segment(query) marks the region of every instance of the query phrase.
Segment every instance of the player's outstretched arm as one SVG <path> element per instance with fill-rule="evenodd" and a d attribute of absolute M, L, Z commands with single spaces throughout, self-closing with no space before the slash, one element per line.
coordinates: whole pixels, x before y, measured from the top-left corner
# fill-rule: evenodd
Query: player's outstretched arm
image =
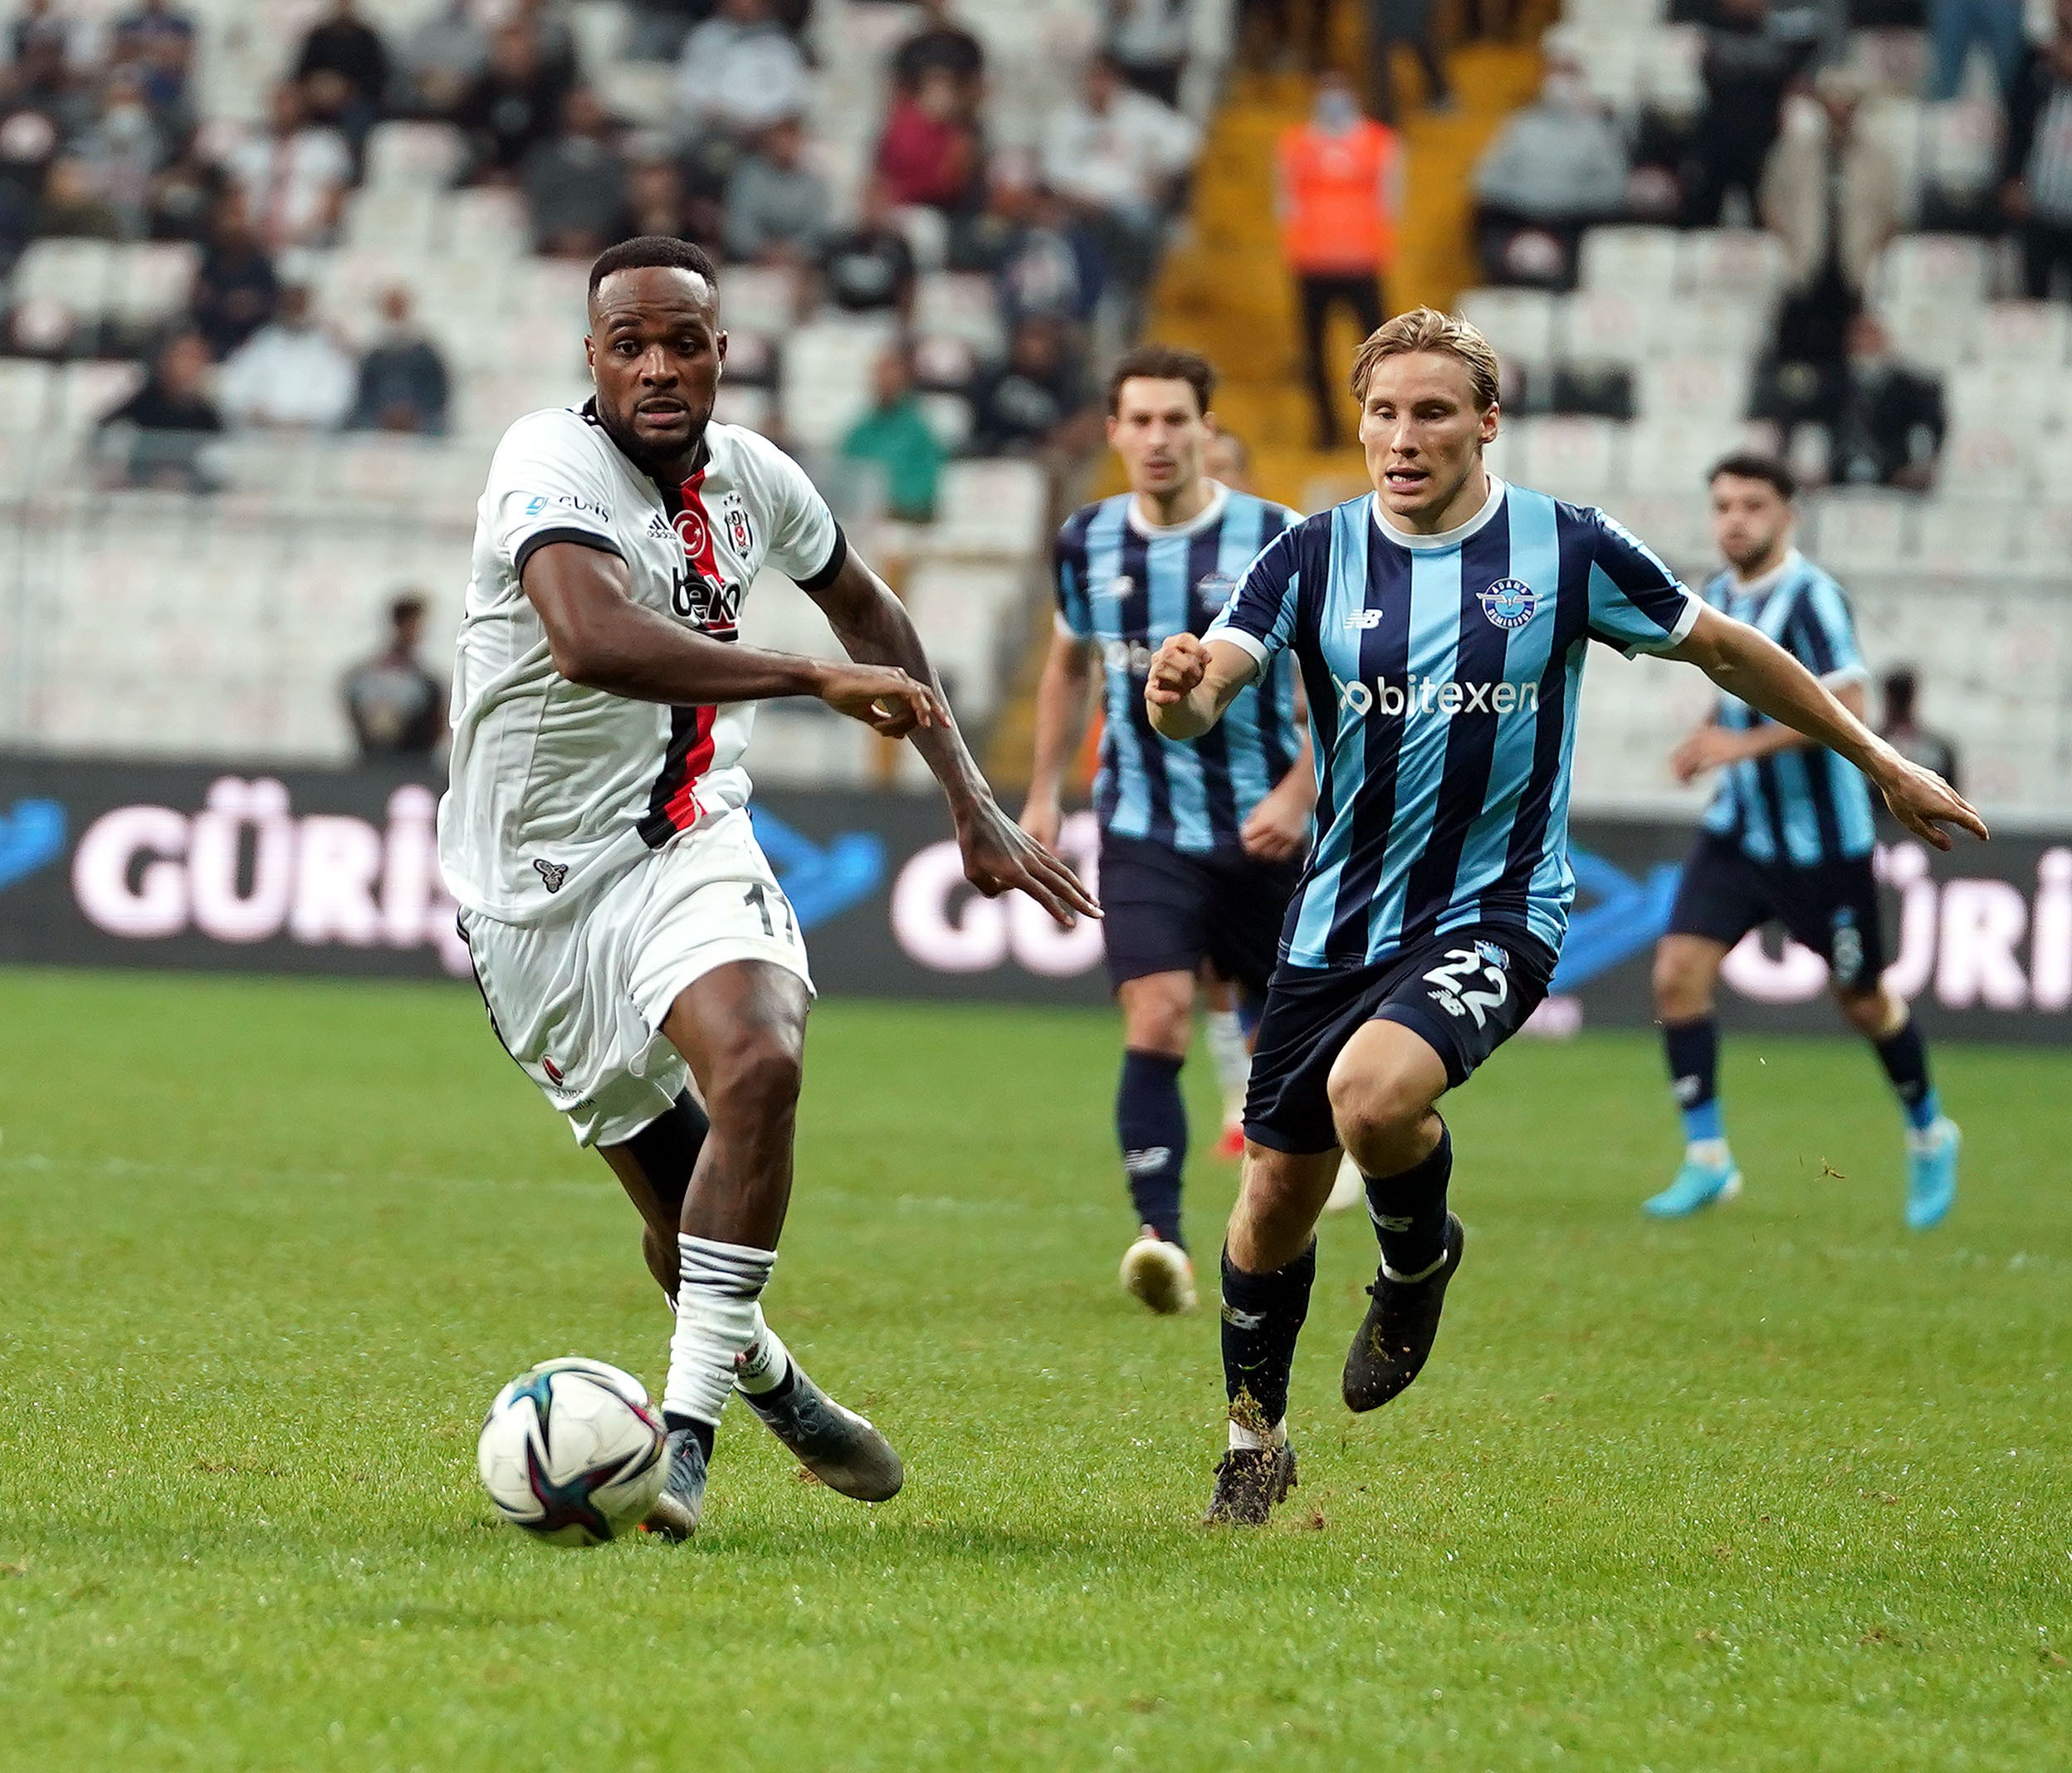
<path fill-rule="evenodd" d="M 1680 744 L 1671 755 L 1670 768 L 1678 782 L 1687 784 L 1709 770 L 1812 745 L 1815 742 L 1804 734 L 1781 724 L 1768 723 L 1745 730 L 1732 730 L 1710 720 Z M 1830 686 L 1836 698 L 1859 721 L 1864 719 L 1867 701 L 1861 682 L 1854 681 Z"/>
<path fill-rule="evenodd" d="M 555 668 L 569 681 L 635 700 L 687 706 L 796 696 L 813 696 L 892 739 L 941 729 L 949 719 L 938 688 L 897 668 L 838 664 L 723 642 L 691 631 L 633 601 L 628 566 L 617 555 L 578 544 L 556 541 L 539 548 L 525 563 L 522 583 L 545 628 Z"/>
<path fill-rule="evenodd" d="M 1058 631 L 1053 634 L 1035 693 L 1034 754 L 1029 790 L 1019 823 L 1024 831 L 1047 847 L 1055 845 L 1062 822 L 1062 791 L 1065 771 L 1084 731 L 1092 678 L 1091 642 Z"/>
<path fill-rule="evenodd" d="M 1004 815 L 966 748 L 913 623 L 899 600 L 851 547 L 833 582 L 809 593 L 821 607 L 845 651 L 856 661 L 893 667 L 931 688 L 941 714 L 936 720 L 915 733 L 912 740 L 946 792 L 970 882 L 988 897 L 1015 889 L 1026 892 L 1063 926 L 1072 927 L 1080 913 L 1099 916 L 1099 906 L 1068 867 Z"/>
<path fill-rule="evenodd" d="M 1253 656 L 1235 644 L 1219 639 L 1205 642 L 1193 633 L 1181 633 L 1169 637 L 1154 655 L 1146 680 L 1146 697 L 1148 716 L 1154 728 L 1166 737 L 1178 740 L 1197 739 L 1215 725 L 1258 668 Z"/>
<path fill-rule="evenodd" d="M 1895 817 L 1913 833 L 1941 851 L 1953 847 L 1944 824 L 1961 828 L 1985 840 L 1991 834 L 1977 812 L 1939 776 L 1908 760 L 1866 727 L 1859 717 L 1795 657 L 1754 628 L 1706 608 L 1688 635 L 1668 656 L 1696 664 L 1720 687 L 1772 719 L 1840 754 L 1859 768 L 1882 793 Z"/>

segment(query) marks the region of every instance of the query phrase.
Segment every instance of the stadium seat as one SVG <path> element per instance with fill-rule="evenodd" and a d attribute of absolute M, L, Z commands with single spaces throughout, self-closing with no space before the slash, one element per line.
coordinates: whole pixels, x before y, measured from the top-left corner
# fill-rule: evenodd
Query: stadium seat
<path fill-rule="evenodd" d="M 442 193 L 420 187 L 364 188 L 349 197 L 340 234 L 343 244 L 350 248 L 376 250 L 413 257 L 436 252 L 445 199 Z"/>
<path fill-rule="evenodd" d="M 1996 580 L 2011 569 L 2021 558 L 2030 506 L 2025 502 L 1974 501 L 1947 495 L 1924 501 L 1917 510 L 1913 564 L 1919 570 L 1940 576 Z"/>
<path fill-rule="evenodd" d="M 1630 493 L 1678 496 L 1695 506 L 1701 502 L 1707 472 L 1721 457 L 1742 444 L 1739 427 L 1673 416 L 1646 418 L 1633 424 L 1627 433 L 1625 486 Z"/>
<path fill-rule="evenodd" d="M 1561 498 L 1596 504 L 1623 486 L 1624 427 L 1600 418 L 1562 416 L 1541 418 L 1533 422 L 1527 450 L 1527 471 L 1531 486 Z"/>
<path fill-rule="evenodd" d="M 784 348 L 779 403 L 786 431 L 808 447 L 827 447 L 838 441 L 869 406 L 871 379 L 875 362 L 895 335 L 891 319 L 850 317 L 810 322 L 790 334 Z"/>
<path fill-rule="evenodd" d="M 1702 67 L 1703 44 L 1702 31 L 1689 23 L 1658 26 L 1641 37 L 1636 74 L 1639 97 L 1647 107 L 1674 123 L 1686 123 L 1702 109 L 1705 97 Z"/>
<path fill-rule="evenodd" d="M 1846 580 L 1850 574 L 1892 572 L 1903 568 L 1911 553 L 1911 502 L 1905 495 L 1880 491 L 1849 491 L 1823 493 L 1812 503 L 1815 519 L 1810 545 L 1823 564 Z"/>
<path fill-rule="evenodd" d="M 1991 303 L 1982 311 L 1977 348 L 1979 363 L 1988 367 L 2008 366 L 2064 386 L 2072 379 L 2067 360 L 2072 356 L 2072 311 L 2060 302 L 2014 300 Z"/>
<path fill-rule="evenodd" d="M 798 274 L 784 266 L 739 266 L 727 267 L 722 274 L 722 307 L 726 325 L 731 329 L 745 329 L 773 339 L 780 337 L 794 325 L 799 316 L 800 295 Z"/>
<path fill-rule="evenodd" d="M 1895 350 L 1911 364 L 1940 374 L 1972 359 L 1977 349 L 1983 307 L 1963 302 L 1946 303 L 1930 297 L 1915 297 L 1901 300 L 1881 300 L 1877 306 Z"/>
<path fill-rule="evenodd" d="M 441 123 L 400 120 L 379 123 L 369 135 L 365 159 L 365 183 L 370 188 L 381 189 L 409 187 L 440 190 L 449 188 L 461 171 L 466 151 L 464 138 L 456 127 Z"/>
<path fill-rule="evenodd" d="M 1566 300 L 1561 307 L 1561 354 L 1565 361 L 1586 368 L 1635 366 L 1646 355 L 1648 306 L 1634 295 L 1613 290 L 1585 290 Z"/>
<path fill-rule="evenodd" d="M 90 431 L 109 413 L 137 390 L 144 379 L 144 365 L 127 361 L 81 361 L 64 365 L 55 377 L 51 421 L 54 428 L 67 437 L 78 437 Z"/>
<path fill-rule="evenodd" d="M 455 193 L 442 199 L 440 217 L 444 227 L 436 243 L 445 256 L 465 263 L 479 281 L 491 266 L 518 261 L 530 250 L 531 235 L 526 205 L 520 193 L 493 187 L 480 187 Z"/>
<path fill-rule="evenodd" d="M 919 408 L 931 430 L 945 450 L 952 453 L 961 451 L 970 439 L 974 422 L 970 403 L 960 394 L 930 391 L 917 397 Z"/>
<path fill-rule="evenodd" d="M 923 336 L 958 339 L 980 357 L 996 358 L 1004 354 L 1007 342 L 993 283 L 990 278 L 972 273 L 933 272 L 917 279 L 912 320 L 913 331 Z"/>
<path fill-rule="evenodd" d="M 938 520 L 930 541 L 931 553 L 943 555 L 969 554 L 1026 560 L 1039 549 L 1048 514 L 1049 489 L 1041 468 L 1031 462 L 1009 459 L 965 461 L 951 463 L 944 469 L 940 491 Z"/>
<path fill-rule="evenodd" d="M 1731 361 L 1724 353 L 1718 355 L 1693 354 L 1650 361 L 1640 365 L 1635 381 L 1636 409 L 1643 418 L 1675 417 L 1698 423 L 1728 426 L 1742 419 L 1747 408 L 1750 377 L 1747 356 Z"/>
<path fill-rule="evenodd" d="M 1991 266 L 1988 248 L 1977 240 L 1955 235 L 1917 234 L 1899 236 L 1884 247 L 1872 276 L 1880 302 L 1901 305 L 1920 303 L 1950 309 L 1981 305 L 1988 295 Z"/>
<path fill-rule="evenodd" d="M 47 430 L 51 424 L 55 397 L 53 385 L 55 372 L 51 365 L 37 359 L 0 358 L 0 428 L 10 433 L 33 434 Z"/>
<path fill-rule="evenodd" d="M 128 326 L 149 329 L 187 310 L 200 256 L 198 248 L 185 242 L 145 242 L 117 247 L 110 264 L 110 310 L 117 320 Z"/>
<path fill-rule="evenodd" d="M 1594 292 L 1614 291 L 1644 303 L 1667 299 L 1676 287 L 1679 237 L 1673 228 L 1644 227 L 1593 227 L 1584 235 L 1579 262 L 1581 287 Z"/>
<path fill-rule="evenodd" d="M 1722 294 L 1696 291 L 1657 305 L 1648 315 L 1647 351 L 1655 359 L 1703 358 L 1738 367 L 1744 372 L 1767 346 L 1771 315 L 1767 303 L 1752 295 Z"/>
<path fill-rule="evenodd" d="M 1547 292 L 1522 289 L 1486 288 L 1465 291 L 1456 302 L 1456 310 L 1479 328 L 1506 362 L 1517 366 L 1528 378 L 1550 371 L 1559 356 L 1556 326 L 1561 311 L 1557 298 Z"/>
<path fill-rule="evenodd" d="M 1945 102 L 1927 104 L 1922 107 L 1922 152 L 1920 173 L 1923 186 L 1957 203 L 1980 198 L 1991 189 L 1997 177 L 2001 128 L 1999 107 L 1992 99 L 1962 97 Z"/>
<path fill-rule="evenodd" d="M 1944 380 L 1945 407 L 1952 427 L 2004 429 L 2030 437 L 2059 426 L 2063 414 L 2066 379 L 2062 374 L 2040 373 L 2035 367 L 2003 362 L 1963 367 L 1951 371 Z"/>
<path fill-rule="evenodd" d="M 949 223 L 941 211 L 922 205 L 906 205 L 897 209 L 895 218 L 920 271 L 926 272 L 941 270 L 947 256 L 949 241 Z"/>
<path fill-rule="evenodd" d="M 1756 305 L 1766 316 L 1781 293 L 1784 276 L 1783 248 L 1778 237 L 1762 230 L 1722 229 L 1697 230 L 1684 237 L 1679 247 L 1678 281 L 1692 296 L 1730 298 Z"/>
<path fill-rule="evenodd" d="M 1982 422 L 1956 425 L 1945 438 L 1938 462 L 1938 485 L 1942 491 L 1977 497 L 2011 501 L 2026 496 L 2034 486 L 2034 474 L 2028 445 L 2028 433 L 2011 425 Z"/>

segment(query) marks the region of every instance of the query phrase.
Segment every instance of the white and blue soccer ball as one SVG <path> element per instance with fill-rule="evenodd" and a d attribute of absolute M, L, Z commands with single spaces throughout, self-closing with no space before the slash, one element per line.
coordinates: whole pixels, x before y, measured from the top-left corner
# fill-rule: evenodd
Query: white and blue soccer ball
<path fill-rule="evenodd" d="M 478 1468 L 483 1482 L 501 1517 L 551 1545 L 595 1546 L 635 1529 L 653 1507 L 667 1473 L 666 1434 L 659 1414 L 638 1379 L 605 1363 L 571 1356 L 541 1362 L 510 1382 L 498 1393 L 484 1421 L 478 1445 Z"/>

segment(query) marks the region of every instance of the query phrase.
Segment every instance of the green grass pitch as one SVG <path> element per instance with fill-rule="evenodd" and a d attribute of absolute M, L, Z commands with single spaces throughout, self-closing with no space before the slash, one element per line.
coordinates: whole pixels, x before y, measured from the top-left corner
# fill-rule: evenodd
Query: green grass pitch
<path fill-rule="evenodd" d="M 579 1351 L 661 1380 L 668 1321 L 638 1260 L 632 1211 L 496 1049 L 468 990 L 0 973 L 0 1763 L 10 1768 L 461 1770 L 1089 1768 L 2058 1769 L 2072 1763 L 2072 1233 L 2062 1053 L 1943 1050 L 1942 1093 L 1968 1131 L 1964 1194 L 1942 1231 L 1912 1238 L 1900 1226 L 1897 1116 L 1868 1053 L 1845 1043 L 1732 1038 L 1725 1098 L 1749 1194 L 1713 1219 L 1658 1227 L 1636 1211 L 1674 1159 L 1673 1125 L 1652 1041 L 1623 1034 L 1509 1048 L 1451 1106 L 1470 1249 L 1431 1368 L 1399 1403 L 1356 1421 L 1337 1402 L 1337 1374 L 1375 1256 L 1359 1216 L 1331 1220 L 1292 1413 L 1305 1481 L 1273 1528 L 1247 1536 L 1200 1529 L 1221 1409 L 1214 1317 L 1150 1321 L 1115 1287 L 1126 1221 L 1108 1128 L 1115 1029 L 1107 1016 L 828 1003 L 815 1015 L 794 1214 L 769 1304 L 814 1375 L 888 1429 L 909 1463 L 906 1492 L 872 1512 L 806 1484 L 745 1411 L 724 1426 L 706 1528 L 693 1543 L 554 1551 L 496 1525 L 472 1473 L 476 1426 L 496 1385 L 535 1358 Z M 1198 1157 L 1189 1224 L 1210 1275 L 1234 1171 Z M 1213 1125 L 1205 1061 L 1189 1068 L 1202 1129 Z"/>

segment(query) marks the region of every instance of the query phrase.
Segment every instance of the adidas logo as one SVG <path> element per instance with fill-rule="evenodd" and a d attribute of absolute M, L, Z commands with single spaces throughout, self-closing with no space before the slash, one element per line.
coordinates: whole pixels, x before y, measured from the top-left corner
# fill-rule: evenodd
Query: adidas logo
<path fill-rule="evenodd" d="M 670 525 L 661 515 L 651 515 L 648 532 L 650 536 L 667 540 L 673 538 L 675 532 Z"/>

